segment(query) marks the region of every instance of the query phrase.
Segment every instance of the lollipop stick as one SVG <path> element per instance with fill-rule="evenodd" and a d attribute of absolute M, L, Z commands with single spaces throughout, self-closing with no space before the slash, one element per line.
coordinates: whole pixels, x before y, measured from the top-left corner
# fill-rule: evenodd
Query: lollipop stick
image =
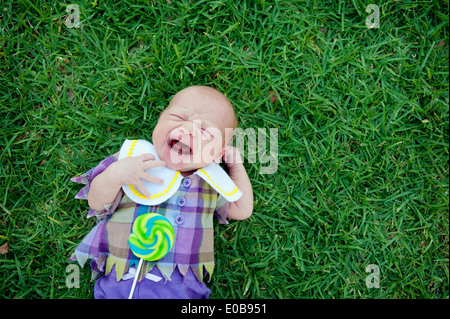
<path fill-rule="evenodd" d="M 132 286 L 128 299 L 132 299 L 132 298 L 135 288 L 140 271 L 142 266 L 143 260 L 141 257 L 140 259 L 133 282 Z"/>

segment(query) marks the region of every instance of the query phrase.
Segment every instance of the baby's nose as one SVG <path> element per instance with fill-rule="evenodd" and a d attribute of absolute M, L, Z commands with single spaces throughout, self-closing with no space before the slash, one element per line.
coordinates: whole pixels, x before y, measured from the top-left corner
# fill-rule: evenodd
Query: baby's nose
<path fill-rule="evenodd" d="M 179 133 L 182 133 L 178 135 L 180 140 L 182 138 L 182 134 L 195 137 L 195 130 L 193 126 L 185 126 L 181 128 L 180 127 Z"/>

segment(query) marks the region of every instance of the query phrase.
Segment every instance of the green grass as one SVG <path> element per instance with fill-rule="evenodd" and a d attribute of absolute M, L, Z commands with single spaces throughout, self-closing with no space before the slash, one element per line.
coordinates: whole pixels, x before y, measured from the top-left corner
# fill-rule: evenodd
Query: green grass
<path fill-rule="evenodd" d="M 225 93 L 236 107 L 240 128 L 278 128 L 279 165 L 275 174 L 259 175 L 260 163 L 245 163 L 255 193 L 254 212 L 249 220 L 216 226 L 216 267 L 210 286 L 214 298 L 449 298 L 449 164 L 449 66 L 448 1 L 376 1 L 381 10 L 380 29 L 366 29 L 366 6 L 372 2 L 359 0 L 325 1 L 141 1 L 59 1 L 0 1 L 0 246 L 9 243 L 8 253 L 0 255 L 0 298 L 93 298 L 88 266 L 81 271 L 81 288 L 68 289 L 65 285 L 67 260 L 79 242 L 96 223 L 85 218 L 88 203 L 73 199 L 80 187 L 68 179 L 87 170 L 118 149 L 125 138 L 149 138 L 159 114 L 174 93 L 188 85 L 210 85 Z M 64 24 L 66 4 L 75 3 L 80 6 L 82 29 L 69 29 Z M 380 288 L 366 288 L 367 265 L 376 263 L 380 270 Z M 278 98 L 272 103 L 269 91 Z"/>

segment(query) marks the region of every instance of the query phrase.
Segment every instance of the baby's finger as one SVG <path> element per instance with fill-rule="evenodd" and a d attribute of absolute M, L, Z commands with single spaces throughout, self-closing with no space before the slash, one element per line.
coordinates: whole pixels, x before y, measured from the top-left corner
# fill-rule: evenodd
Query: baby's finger
<path fill-rule="evenodd" d="M 146 181 L 158 184 L 163 184 L 164 182 L 164 180 L 160 178 L 154 176 L 148 173 L 144 172 L 142 176 L 142 179 L 146 180 Z"/>
<path fill-rule="evenodd" d="M 232 147 L 228 146 L 226 146 L 226 147 L 223 153 L 224 153 L 223 156 L 224 161 L 227 162 L 232 161 L 234 152 L 234 149 Z"/>
<path fill-rule="evenodd" d="M 138 180 L 140 181 L 136 182 L 134 186 L 136 186 L 137 187 L 139 192 L 143 195 L 148 198 L 149 196 L 150 198 L 150 193 L 148 192 L 146 188 L 142 182 L 142 181 Z"/>
<path fill-rule="evenodd" d="M 165 161 L 158 161 L 154 160 L 152 161 L 148 161 L 144 163 L 144 165 L 145 169 L 149 169 L 155 167 L 167 166 Z"/>
<path fill-rule="evenodd" d="M 143 154 L 137 157 L 139 158 L 143 161 L 147 161 L 156 159 L 155 158 L 154 155 L 153 155 L 149 153 L 145 153 L 147 154 Z"/>

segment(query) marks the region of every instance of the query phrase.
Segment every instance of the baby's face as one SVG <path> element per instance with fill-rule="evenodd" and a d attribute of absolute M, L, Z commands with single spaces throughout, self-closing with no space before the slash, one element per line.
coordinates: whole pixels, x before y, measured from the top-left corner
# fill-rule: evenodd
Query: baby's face
<path fill-rule="evenodd" d="M 160 159 L 166 162 L 166 167 L 183 172 L 190 172 L 206 166 L 214 160 L 220 159 L 224 147 L 232 135 L 234 119 L 234 115 L 230 109 L 223 100 L 207 94 L 202 94 L 202 89 L 189 89 L 173 98 L 168 108 L 161 114 L 152 136 L 153 142 Z"/>

